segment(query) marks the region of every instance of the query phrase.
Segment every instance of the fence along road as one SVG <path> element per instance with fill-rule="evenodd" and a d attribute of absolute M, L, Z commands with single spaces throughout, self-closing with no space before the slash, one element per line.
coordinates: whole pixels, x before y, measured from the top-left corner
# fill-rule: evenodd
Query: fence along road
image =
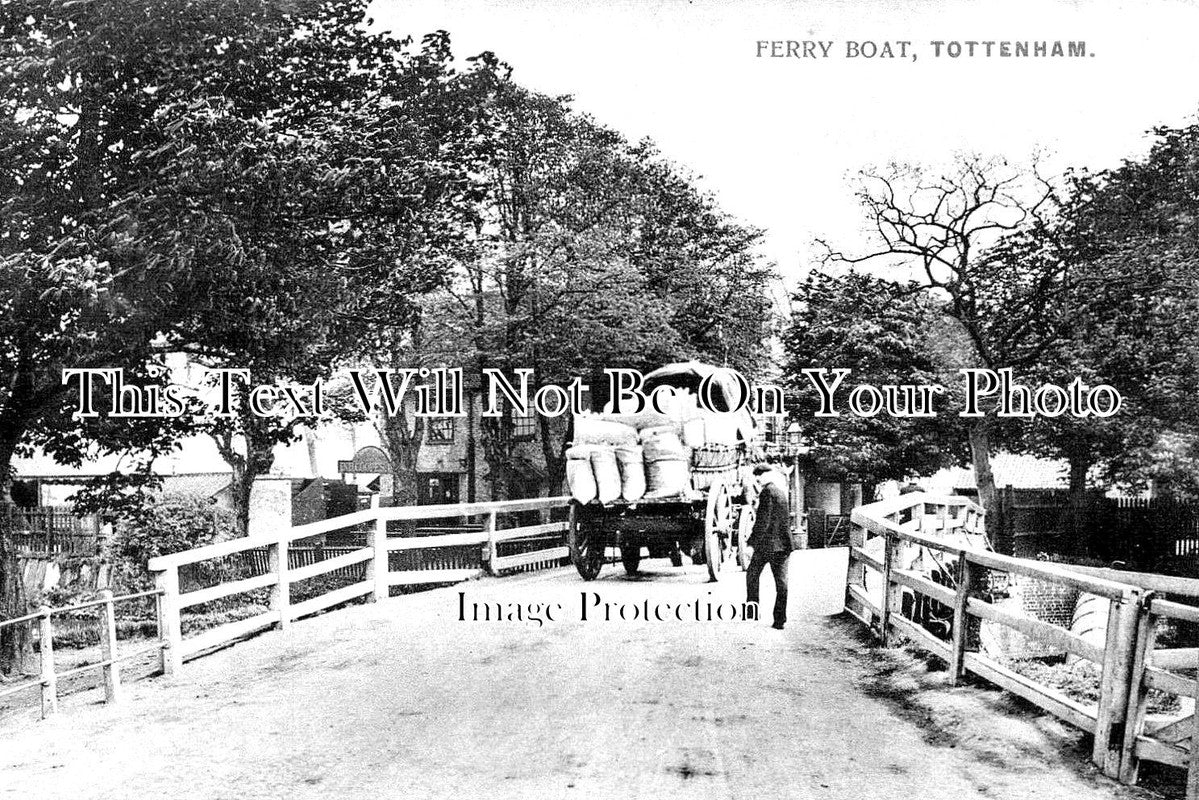
<path fill-rule="evenodd" d="M 486 580 L 346 609 L 290 627 L 293 620 L 356 597 L 384 600 L 391 585 L 451 581 L 562 558 L 561 541 L 520 556 L 501 556 L 500 543 L 560 536 L 563 522 L 501 528 L 502 515 L 560 508 L 561 498 L 506 503 L 371 510 L 290 530 L 278 537 L 236 540 L 156 559 L 164 666 L 176 679 L 128 686 L 133 702 L 110 707 L 103 717 L 75 708 L 58 723 L 21 730 L 4 781 L 9 787 L 79 797 L 216 796 L 236 785 L 240 795 L 340 796 L 370 791 L 387 795 L 400 785 L 417 796 L 453 796 L 485 789 L 493 796 L 731 796 L 804 786 L 823 797 L 856 798 L 919 792 L 924 797 L 960 798 L 986 784 L 991 797 L 1114 797 L 1115 786 L 1086 782 L 1051 754 L 1031 768 L 929 746 L 921 731 L 860 690 L 869 653 L 854 659 L 852 637 L 823 619 L 843 606 L 844 551 L 812 551 L 793 558 L 793 624 L 781 635 L 762 623 L 582 622 L 576 613 L 547 626 L 458 620 L 458 590 L 495 607 L 559 601 L 568 610 L 591 600 L 629 608 L 644 603 L 741 603 L 745 589 L 739 572 L 718 584 L 706 584 L 703 571 L 646 564 L 649 580 L 628 579 L 614 570 L 604 580 L 584 584 L 569 567 L 537 576 Z M 270 611 L 184 639 L 180 609 L 262 588 L 271 591 Z M 266 546 L 270 572 L 179 592 L 181 568 Z M 292 570 L 287 552 L 295 543 L 326 532 L 366 525 L 365 546 Z M 478 545 L 480 565 L 433 570 L 391 570 L 392 551 Z M 482 519 L 482 531 L 389 538 L 386 524 L 449 516 Z M 299 603 L 291 603 L 291 585 L 365 563 L 364 578 Z M 196 656 L 269 625 L 290 628 L 284 635 L 265 635 L 181 667 L 185 656 Z M 893 568 L 892 579 L 950 601 L 943 588 Z M 886 630 L 921 638 L 920 629 L 891 612 Z M 1174 733 L 1131 733 L 1142 757 L 1153 757 L 1154 745 L 1137 741 Z M 1143 685 L 1159 687 L 1168 679 L 1142 668 Z M 1092 588 L 1118 584 L 1095 578 Z"/>
<path fill-rule="evenodd" d="M 1194 701 L 1199 695 L 1197 677 L 1176 672 L 1199 668 L 1199 648 L 1157 649 L 1156 643 L 1160 622 L 1171 619 L 1199 625 L 1199 580 L 1144 573 L 1065 566 L 999 555 L 993 552 L 948 543 L 940 534 L 983 531 L 982 508 L 967 499 L 914 493 L 854 509 L 845 592 L 845 609 L 877 634 L 885 646 L 898 634 L 946 660 L 951 682 L 972 673 L 1018 695 L 1068 723 L 1093 734 L 1092 762 L 1108 776 L 1135 784 L 1141 760 L 1151 760 L 1188 769 L 1186 800 L 1199 800 L 1199 718 L 1194 714 Z M 976 650 L 980 623 L 985 622 L 1011 629 L 1033 641 L 1043 643 L 1101 666 L 1098 702 L 1089 706 L 1017 672 Z M 1078 590 L 1109 602 L 1108 624 L 1102 647 L 1061 627 L 992 603 L 982 595 L 997 575 L 1006 580 L 1022 577 Z M 952 624 L 940 635 L 900 609 L 916 609 L 928 600 L 952 614 Z M 1183 711 L 1171 718 L 1148 720 L 1148 692 L 1153 689 L 1184 698 Z M 946 583 L 937 583 L 912 568 L 928 554 Z M 881 597 L 870 596 L 867 572 L 881 577 Z M 868 541 L 881 539 L 882 560 L 867 552 Z M 1190 604 L 1164 599 L 1166 595 Z M 905 607 L 904 594 L 913 600 Z"/>
<path fill-rule="evenodd" d="M 950 800 L 986 795 L 999 800 L 1112 800 L 1127 791 L 1113 781 L 1089 779 L 1061 758 L 1037 725 L 996 712 L 976 698 L 963 716 L 974 729 L 951 749 L 911 721 L 900 707 L 863 689 L 877 674 L 878 653 L 840 619 L 846 551 L 814 549 L 792 559 L 791 623 L 780 633 L 767 622 L 582 622 L 576 609 L 582 592 L 596 592 L 607 602 L 624 606 L 701 601 L 738 604 L 745 595 L 740 572 L 710 585 L 703 567 L 672 568 L 666 560 L 644 560 L 645 578 L 629 579 L 617 568 L 586 584 L 571 567 L 468 583 L 351 607 L 311 618 L 190 661 L 175 678 L 129 684 L 126 703 L 66 708 L 52 720 L 15 727 L 0 721 L 0 783 L 16 797 L 91 798 L 441 797 L 538 798 L 753 798 L 783 796 L 837 800 L 881 800 L 893 797 Z M 571 612 L 566 620 L 542 627 L 506 622 L 459 622 L 459 591 L 474 603 L 560 602 Z M 762 600 L 773 600 L 767 578 Z"/>

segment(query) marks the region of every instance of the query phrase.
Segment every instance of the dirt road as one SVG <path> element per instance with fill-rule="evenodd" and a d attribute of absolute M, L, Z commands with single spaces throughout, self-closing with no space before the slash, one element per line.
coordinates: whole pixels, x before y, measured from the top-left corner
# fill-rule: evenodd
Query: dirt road
<path fill-rule="evenodd" d="M 793 559 L 792 622 L 784 632 L 772 630 L 767 622 L 696 622 L 690 607 L 676 615 L 679 603 L 741 602 L 745 584 L 739 574 L 715 586 L 704 583 L 700 568 L 671 569 L 666 561 L 647 561 L 648 577 L 630 581 L 613 565 L 594 583 L 584 584 L 572 570 L 478 582 L 340 611 L 273 632 L 187 665 L 180 678 L 136 683 L 123 706 L 71 705 L 51 721 L 6 720 L 0 728 L 0 796 L 51 798 L 468 797 L 509 798 L 902 798 L 1070 798 L 1074 800 L 1142 796 L 1094 775 L 1071 748 L 1072 738 L 1054 722 L 1011 711 L 998 693 L 936 687 L 937 677 L 872 648 L 847 623 L 825 617 L 838 611 L 844 553 L 814 551 Z M 468 620 L 475 602 L 515 614 L 515 604 L 563 604 L 552 622 L 459 621 L 460 590 L 465 593 Z M 663 621 L 606 621 L 590 593 L 588 620 L 582 621 L 580 592 L 595 593 L 613 609 L 649 606 L 668 617 Z M 764 579 L 764 608 L 773 600 L 769 579 Z"/>

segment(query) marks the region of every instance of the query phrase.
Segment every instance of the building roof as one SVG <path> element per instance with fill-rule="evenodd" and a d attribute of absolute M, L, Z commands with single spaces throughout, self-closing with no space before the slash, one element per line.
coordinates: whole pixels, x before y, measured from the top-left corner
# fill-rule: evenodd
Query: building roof
<path fill-rule="evenodd" d="M 1002 488 L 1010 485 L 1015 489 L 1068 489 L 1068 463 L 1061 459 L 1047 459 L 1026 455 L 998 452 L 991 455 L 991 464 L 996 488 Z M 919 482 L 931 491 L 939 493 L 952 493 L 956 490 L 978 490 L 973 467 L 954 467 L 941 470 Z"/>
<path fill-rule="evenodd" d="M 165 494 L 175 494 L 190 495 L 208 498 L 214 497 L 230 486 L 232 474 L 228 472 L 208 472 L 204 473 L 188 473 L 162 476 L 161 491 Z"/>

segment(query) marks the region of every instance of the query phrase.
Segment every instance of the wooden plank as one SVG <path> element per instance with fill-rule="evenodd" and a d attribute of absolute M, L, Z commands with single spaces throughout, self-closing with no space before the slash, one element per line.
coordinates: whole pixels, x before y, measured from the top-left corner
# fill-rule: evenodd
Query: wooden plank
<path fill-rule="evenodd" d="M 879 572 L 883 572 L 884 568 L 883 562 L 868 554 L 862 549 L 855 547 L 850 547 L 850 558 L 857 562 L 872 568 Z"/>
<path fill-rule="evenodd" d="M 967 612 L 977 617 L 1001 624 L 1014 629 L 1024 635 L 1042 642 L 1046 642 L 1069 652 L 1096 663 L 1102 663 L 1104 658 L 1103 649 L 1062 628 L 1031 617 L 1014 614 L 989 603 L 979 598 L 969 597 L 967 601 Z"/>
<path fill-rule="evenodd" d="M 505 541 L 522 538 L 527 538 L 565 532 L 569 525 L 565 522 L 553 522 L 541 524 L 507 529 L 497 530 L 495 536 L 495 541 Z"/>
<path fill-rule="evenodd" d="M 289 579 L 293 584 L 297 582 L 321 575 L 359 563 L 370 560 L 374 555 L 374 551 L 370 548 L 362 548 L 352 552 L 333 557 L 302 567 L 289 570 Z"/>
<path fill-rule="evenodd" d="M 896 569 L 892 571 L 893 578 L 896 582 L 905 585 L 921 594 L 930 597 L 947 606 L 953 606 L 955 599 L 955 593 L 945 586 L 936 583 L 928 579 L 921 574 L 913 571 Z"/>
<path fill-rule="evenodd" d="M 240 621 L 225 624 L 203 632 L 194 637 L 184 639 L 180 648 L 181 656 L 186 657 L 228 643 L 279 623 L 279 615 L 277 611 L 271 610 Z"/>
<path fill-rule="evenodd" d="M 1134 657 L 1137 620 L 1140 613 L 1140 590 L 1135 588 L 1127 599 L 1111 599 L 1103 658 L 1099 700 L 1094 731 L 1092 762 L 1109 777 L 1118 778 L 1121 766 L 1120 762 L 1123 740 L 1115 741 L 1114 736 L 1124 722 L 1128 703 L 1129 673 Z"/>
<path fill-rule="evenodd" d="M 1192 715 L 1192 732 L 1190 750 L 1187 762 L 1186 800 L 1199 800 L 1199 714 Z"/>
<path fill-rule="evenodd" d="M 387 550 L 392 551 L 397 551 L 421 549 L 434 547 L 463 546 L 485 544 L 488 540 L 486 530 L 482 531 L 470 531 L 462 533 L 407 537 L 398 538 L 392 537 L 387 540 Z"/>
<path fill-rule="evenodd" d="M 1171 649 L 1155 649 L 1149 655 L 1149 663 L 1153 666 L 1166 670 L 1187 670 L 1199 667 L 1199 648 L 1173 648 Z"/>
<path fill-rule="evenodd" d="M 1093 732 L 1096 719 L 1095 712 L 1061 693 L 1038 684 L 979 654 L 966 652 L 963 659 L 966 668 L 983 678 L 1023 698 L 1080 729 Z"/>
<path fill-rule="evenodd" d="M 886 535 L 884 547 L 883 592 L 880 619 L 880 633 L 881 644 L 885 647 L 889 645 L 890 627 L 890 618 L 893 612 L 892 607 L 896 602 L 895 591 L 897 587 L 893 586 L 892 571 L 894 567 L 896 544 L 893 535 Z"/>
<path fill-rule="evenodd" d="M 1081 574 L 1062 569 L 1046 562 L 1029 561 L 978 550 L 971 549 L 968 556 L 971 562 L 986 567 L 1041 579 L 1113 599 L 1121 598 L 1136 588 L 1130 584 L 1123 584 Z"/>
<path fill-rule="evenodd" d="M 319 596 L 291 606 L 290 611 L 293 619 L 299 618 L 374 592 L 375 584 L 373 580 L 360 582 L 328 592 Z"/>
<path fill-rule="evenodd" d="M 850 585 L 847 589 L 850 596 L 873 615 L 881 616 L 881 610 L 871 599 L 861 587 Z"/>
<path fill-rule="evenodd" d="M 179 594 L 178 571 L 177 567 L 169 567 L 155 575 L 156 587 L 159 591 L 156 607 L 159 637 L 162 641 L 162 672 L 169 676 L 178 672 L 182 665 L 182 637 L 180 611 L 178 606 Z"/>
<path fill-rule="evenodd" d="M 1179 748 L 1145 737 L 1137 737 L 1135 750 L 1137 758 L 1146 759 L 1178 767 L 1187 767 L 1189 756 L 1188 752 Z"/>
<path fill-rule="evenodd" d="M 280 541 L 278 536 L 256 536 L 239 538 L 204 546 L 181 552 L 155 557 L 148 560 L 147 567 L 150 572 L 158 572 L 171 568 L 229 555 L 258 548 L 267 547 Z M 368 512 L 355 512 L 361 514 Z"/>
<path fill-rule="evenodd" d="M 58 709 L 57 686 L 57 679 L 54 663 L 52 622 L 51 611 L 48 606 L 42 606 L 40 610 L 40 670 L 42 681 L 42 701 L 41 706 L 43 719 L 56 713 Z"/>
<path fill-rule="evenodd" d="M 1155 598 L 1151 602 L 1150 610 L 1153 614 L 1195 623 L 1199 623 L 1199 607 L 1191 606 Z"/>
<path fill-rule="evenodd" d="M 401 571 L 394 571 L 389 574 L 388 581 L 390 586 L 401 585 L 412 585 L 438 583 L 454 583 L 478 577 L 484 574 L 483 570 L 478 568 L 463 569 L 413 570 Z"/>
<path fill-rule="evenodd" d="M 430 519 L 475 516 L 492 512 L 502 514 L 522 511 L 561 508 L 568 504 L 569 498 L 565 496 L 508 501 L 384 508 L 364 510 L 291 528 L 282 533 L 282 538 L 289 542 L 380 520 L 389 521 Z M 243 537 L 182 552 L 155 557 L 147 561 L 150 572 L 158 572 L 168 568 L 233 554 L 278 543 L 281 537 L 277 533 L 261 536 Z"/>
<path fill-rule="evenodd" d="M 1194 713 L 1173 721 L 1156 726 L 1152 729 L 1146 728 L 1144 735 L 1155 740 L 1168 743 L 1176 743 L 1191 736 L 1195 726 Z"/>
<path fill-rule="evenodd" d="M 278 614 L 280 629 L 287 629 L 292 619 L 289 609 L 290 605 L 290 584 L 289 573 L 290 569 L 288 550 L 291 543 L 285 538 L 270 545 L 268 549 L 268 565 L 267 574 L 273 574 L 276 580 L 271 586 L 270 595 L 270 608 Z"/>
<path fill-rule="evenodd" d="M 569 497 L 560 496 L 547 498 L 534 498 L 506 501 L 396 507 L 384 508 L 380 510 L 381 518 L 389 521 L 476 516 L 490 513 L 505 514 L 523 511 L 542 510 L 565 507 L 570 501 Z"/>
<path fill-rule="evenodd" d="M 277 580 L 277 575 L 270 573 L 217 585 L 206 589 L 198 590 L 179 595 L 177 608 L 181 609 L 190 607 L 239 593 L 274 585 Z"/>
<path fill-rule="evenodd" d="M 868 620 L 860 615 L 847 605 L 844 610 L 849 614 L 868 628 L 872 630 L 874 629 L 874 624 L 872 620 Z"/>
<path fill-rule="evenodd" d="M 937 638 L 930 633 L 913 622 L 899 615 L 892 615 L 890 622 L 892 628 L 918 643 L 922 647 L 947 660 L 950 658 L 951 649 L 948 643 Z"/>
<path fill-rule="evenodd" d="M 484 532 L 486 536 L 486 549 L 484 555 L 484 560 L 485 566 L 488 572 L 494 575 L 497 571 L 495 565 L 496 560 L 498 557 L 498 551 L 496 539 L 497 519 L 497 515 L 493 512 L 487 515 L 484 525 Z"/>
<path fill-rule="evenodd" d="M 963 660 L 968 641 L 969 616 L 967 606 L 973 581 L 973 574 L 967 559 L 959 557 L 955 567 L 956 588 L 953 605 L 954 611 L 951 634 L 952 638 L 950 655 L 948 662 L 950 685 L 956 685 L 965 674 Z"/>
<path fill-rule="evenodd" d="M 101 643 L 102 661 L 105 665 L 103 674 L 106 702 L 111 703 L 119 702 L 122 698 L 119 663 L 116 658 L 117 650 L 117 633 L 114 602 L 112 592 L 104 589 L 102 596 L 107 601 L 102 610 L 101 619 Z"/>
<path fill-rule="evenodd" d="M 42 686 L 42 680 L 39 678 L 11 686 L 6 686 L 0 690 L 0 698 L 19 693 L 29 689 Z"/>
<path fill-rule="evenodd" d="M 1181 696 L 1193 698 L 1197 696 L 1195 679 L 1186 677 L 1151 666 L 1145 668 L 1145 682 L 1149 687 Z"/>
<path fill-rule="evenodd" d="M 552 548 L 497 558 L 494 563 L 495 570 L 500 571 L 528 565 L 542 561 L 561 559 L 569 556 L 569 549 L 566 545 Z"/>
<path fill-rule="evenodd" d="M 1132 584 L 1146 590 L 1190 597 L 1199 597 L 1199 579 L 1177 577 L 1150 573 L 1101 568 L 1072 564 L 1061 564 L 1072 571 L 1120 583 Z"/>
<path fill-rule="evenodd" d="M 1136 650 L 1128 681 L 1129 689 L 1121 754 L 1120 780 L 1125 784 L 1134 785 L 1138 778 L 1139 760 L 1136 751 L 1136 739 L 1141 735 L 1145 722 L 1148 704 L 1148 690 L 1144 681 L 1145 669 L 1156 640 L 1156 617 L 1142 607 L 1137 619 Z"/>

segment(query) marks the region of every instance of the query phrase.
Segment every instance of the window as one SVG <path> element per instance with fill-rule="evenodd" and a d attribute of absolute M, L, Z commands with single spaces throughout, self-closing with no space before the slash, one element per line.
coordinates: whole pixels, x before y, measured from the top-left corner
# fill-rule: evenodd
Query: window
<path fill-rule="evenodd" d="M 782 418 L 777 415 L 763 415 L 756 418 L 757 423 L 762 435 L 763 440 L 768 443 L 781 443 L 781 438 L 780 434 L 782 427 Z"/>
<path fill-rule="evenodd" d="M 530 411 L 529 415 L 519 415 L 514 410 L 512 415 L 513 431 L 513 439 L 517 441 L 527 441 L 535 438 L 536 430 L 536 422 L 534 414 Z"/>
<path fill-rule="evenodd" d="M 455 419 L 452 417 L 435 417 L 430 420 L 428 427 L 427 440 L 428 444 L 450 444 L 454 441 L 455 433 Z"/>

